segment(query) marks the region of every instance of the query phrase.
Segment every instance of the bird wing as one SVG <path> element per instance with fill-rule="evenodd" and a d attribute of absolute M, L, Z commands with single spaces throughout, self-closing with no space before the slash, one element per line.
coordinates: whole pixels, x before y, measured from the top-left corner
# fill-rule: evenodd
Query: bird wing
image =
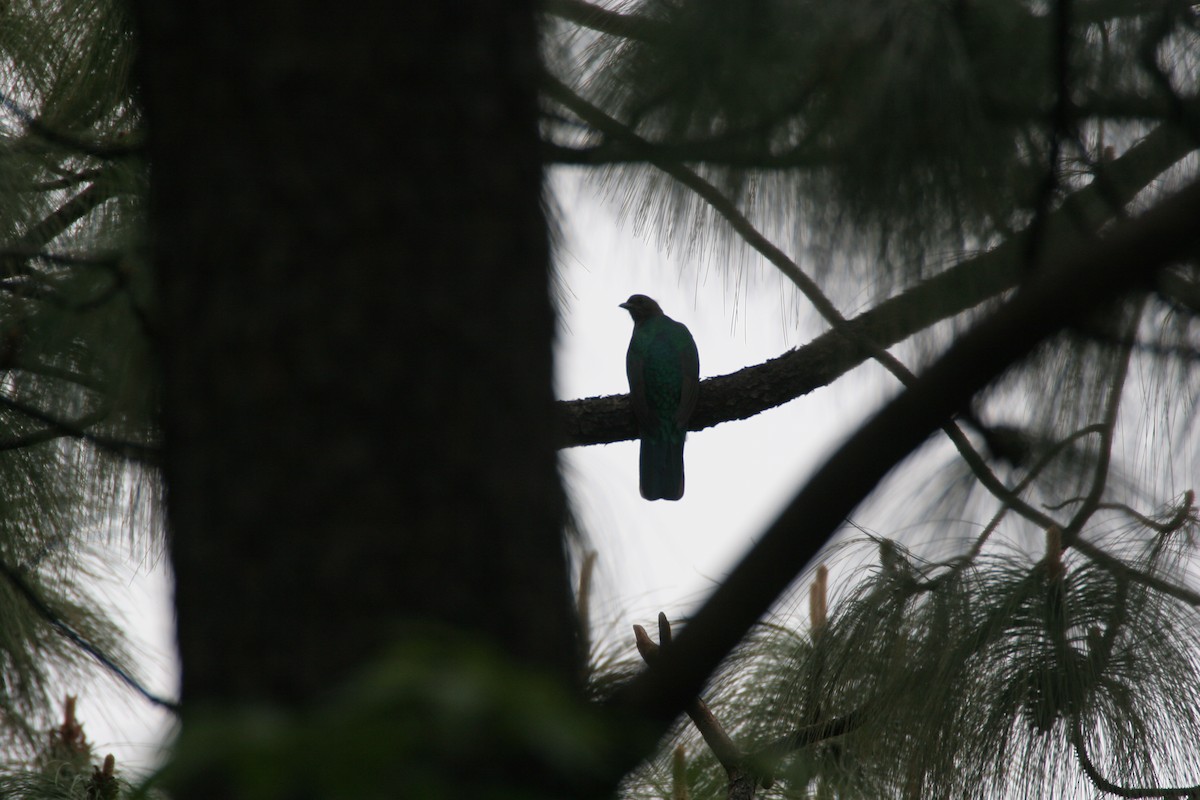
<path fill-rule="evenodd" d="M 678 327 L 678 353 L 682 378 L 680 404 L 676 420 L 682 430 L 687 430 L 687 423 L 691 416 L 698 400 L 699 374 L 699 364 L 698 351 L 690 331 L 681 323 L 676 323 Z"/>
<path fill-rule="evenodd" d="M 650 410 L 648 406 L 645 382 L 645 357 L 636 344 L 636 332 L 635 338 L 631 340 L 626 359 L 626 366 L 631 402 L 635 416 L 641 426 L 646 427 L 650 422 Z"/>

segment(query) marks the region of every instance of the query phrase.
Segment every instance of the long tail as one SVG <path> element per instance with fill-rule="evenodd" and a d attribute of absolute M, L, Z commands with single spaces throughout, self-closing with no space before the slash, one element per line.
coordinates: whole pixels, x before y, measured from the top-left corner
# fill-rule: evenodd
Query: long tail
<path fill-rule="evenodd" d="M 641 440 L 640 455 L 640 493 L 647 500 L 665 499 L 674 501 L 681 498 L 684 492 L 684 436 L 679 436 L 678 440 L 646 437 Z"/>

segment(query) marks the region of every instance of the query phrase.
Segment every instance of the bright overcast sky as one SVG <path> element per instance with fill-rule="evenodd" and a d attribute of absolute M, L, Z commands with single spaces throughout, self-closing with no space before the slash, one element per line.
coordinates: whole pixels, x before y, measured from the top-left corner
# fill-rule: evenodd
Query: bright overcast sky
<path fill-rule="evenodd" d="M 687 614 L 750 545 L 833 447 L 881 401 L 879 389 L 853 391 L 870 383 L 853 377 L 745 421 L 722 424 L 690 435 L 685 449 L 686 491 L 680 502 L 644 501 L 638 493 L 637 442 L 575 448 L 564 451 L 564 474 L 584 527 L 599 554 L 600 594 L 593 621 L 631 639 L 630 624 L 652 625 L 659 609 L 675 619 Z M 617 209 L 592 197 L 568 174 L 555 183 L 565 215 L 560 253 L 563 318 L 557 353 L 557 393 L 563 400 L 627 392 L 624 358 L 633 323 L 619 303 L 638 292 L 657 299 L 667 315 L 688 325 L 698 346 L 702 380 L 762 362 L 806 342 L 819 330 L 804 306 L 797 316 L 791 294 L 768 263 L 748 258 L 738 272 L 702 258 L 690 264 L 636 236 L 629 225 L 617 225 Z"/>

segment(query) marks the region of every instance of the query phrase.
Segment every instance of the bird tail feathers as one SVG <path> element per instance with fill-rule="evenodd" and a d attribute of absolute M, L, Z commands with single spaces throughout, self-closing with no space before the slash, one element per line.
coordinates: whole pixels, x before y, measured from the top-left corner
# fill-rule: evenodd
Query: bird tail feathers
<path fill-rule="evenodd" d="M 674 501 L 681 498 L 684 492 L 684 441 L 682 437 L 677 441 L 648 438 L 642 438 L 640 450 L 640 493 L 647 500 L 665 499 Z"/>

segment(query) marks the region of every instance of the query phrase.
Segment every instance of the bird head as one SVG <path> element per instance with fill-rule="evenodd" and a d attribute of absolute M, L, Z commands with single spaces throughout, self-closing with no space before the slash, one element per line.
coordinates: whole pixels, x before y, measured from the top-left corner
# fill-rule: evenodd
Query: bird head
<path fill-rule="evenodd" d="M 642 321 L 663 313 L 661 308 L 656 301 L 646 295 L 634 294 L 626 301 L 618 305 L 626 309 L 630 314 L 635 324 Z"/>

